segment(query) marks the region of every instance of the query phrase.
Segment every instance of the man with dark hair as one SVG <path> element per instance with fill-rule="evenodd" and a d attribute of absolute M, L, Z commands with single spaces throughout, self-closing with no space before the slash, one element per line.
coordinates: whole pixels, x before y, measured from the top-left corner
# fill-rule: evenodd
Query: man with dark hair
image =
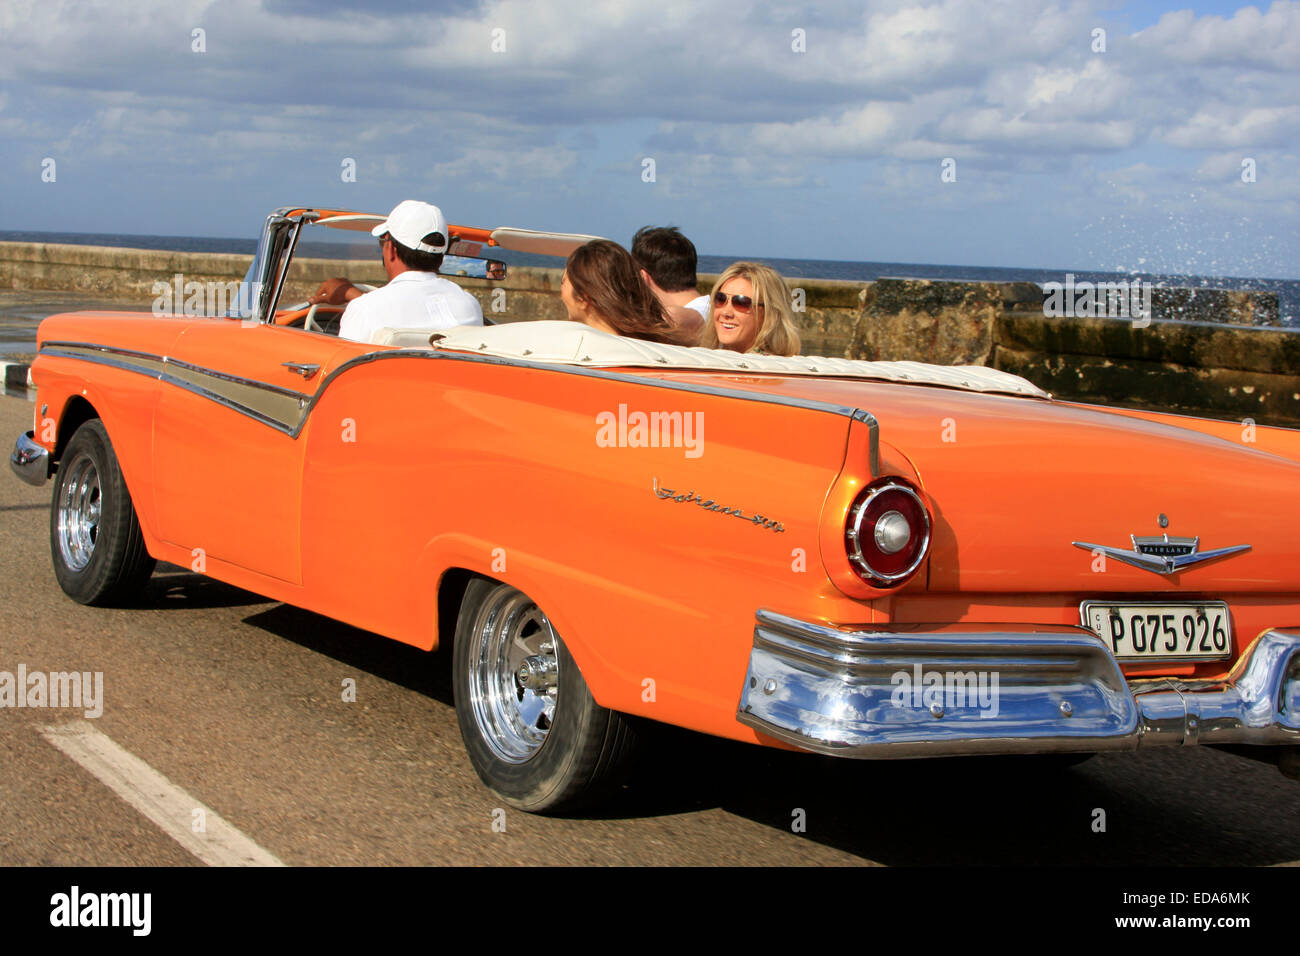
<path fill-rule="evenodd" d="M 483 325 L 482 310 L 475 298 L 455 283 L 438 275 L 449 241 L 449 227 L 439 207 L 409 199 L 394 208 L 386 220 L 371 231 L 379 240 L 384 267 L 390 281 L 384 287 L 364 293 L 345 278 L 328 278 L 308 301 L 314 303 L 347 304 L 340 323 L 339 338 L 368 342 L 382 328 L 426 328 L 437 331 L 459 325 Z"/>
<path fill-rule="evenodd" d="M 697 254 L 693 243 L 674 226 L 664 227 L 647 227 L 638 230 L 633 239 L 631 253 L 637 264 L 642 278 L 657 297 L 674 323 L 685 332 L 701 332 L 708 315 L 710 297 L 697 293 Z"/>

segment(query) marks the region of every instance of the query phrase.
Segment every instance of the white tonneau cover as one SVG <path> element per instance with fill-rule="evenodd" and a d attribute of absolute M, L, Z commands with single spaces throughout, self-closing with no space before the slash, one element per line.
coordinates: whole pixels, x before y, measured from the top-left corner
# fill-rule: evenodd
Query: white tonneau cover
<path fill-rule="evenodd" d="M 494 326 L 461 326 L 433 333 L 432 347 L 443 350 L 459 351 L 534 362 L 597 367 L 717 370 L 746 373 L 758 372 L 883 380 L 1048 398 L 1049 394 L 1019 376 L 981 366 L 943 366 L 907 361 L 889 362 L 806 356 L 785 357 L 659 344 L 605 333 L 573 321 L 526 321 Z M 390 329 L 381 329 L 373 339 L 374 344 L 413 348 L 430 348 L 429 329 Z"/>

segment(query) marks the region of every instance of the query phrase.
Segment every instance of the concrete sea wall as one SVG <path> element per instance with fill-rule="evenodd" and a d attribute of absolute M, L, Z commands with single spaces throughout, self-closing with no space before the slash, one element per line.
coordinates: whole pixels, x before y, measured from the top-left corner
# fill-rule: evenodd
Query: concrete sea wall
<path fill-rule="evenodd" d="M 1260 424 L 1300 425 L 1300 331 L 1260 326 L 1277 321 L 1277 298 L 1271 293 L 1173 289 L 1154 289 L 1153 313 L 1195 316 L 1193 321 L 1045 317 L 1043 292 L 1033 283 L 932 282 L 925 280 L 881 279 L 861 291 L 862 304 L 847 352 L 850 357 L 986 365 L 1018 374 L 1065 399 L 1240 420 L 1248 417 Z"/>
<path fill-rule="evenodd" d="M 946 282 L 906 279 L 859 282 L 790 278 L 790 285 L 802 291 L 803 311 L 797 313 L 805 353 L 855 358 L 987 365 L 1019 374 L 1063 398 L 1300 427 L 1300 332 L 1276 328 L 1279 302 L 1273 293 L 1212 290 L 1153 289 L 1152 310 L 1155 316 L 1176 316 L 1182 321 L 1047 317 L 1043 291 L 1033 283 Z M 82 291 L 90 298 L 120 300 L 123 308 L 150 308 L 156 282 L 172 283 L 178 273 L 187 281 L 227 283 L 243 278 L 250 256 L 0 241 L 0 289 Z M 512 268 L 504 281 L 460 280 L 482 303 L 485 315 L 498 322 L 565 318 L 559 295 L 560 269 Z M 343 274 L 358 282 L 381 284 L 385 278 L 377 258 L 364 260 L 297 259 L 281 302 L 301 302 L 326 278 Z M 700 287 L 706 292 L 715 277 L 701 275 Z"/>

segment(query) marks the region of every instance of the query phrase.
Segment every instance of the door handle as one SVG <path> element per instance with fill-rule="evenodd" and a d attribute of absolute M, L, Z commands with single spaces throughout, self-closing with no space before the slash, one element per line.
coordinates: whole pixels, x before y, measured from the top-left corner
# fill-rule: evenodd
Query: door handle
<path fill-rule="evenodd" d="M 300 375 L 305 379 L 309 379 L 319 371 L 321 365 L 317 364 L 290 362 L 283 362 L 281 365 Z"/>

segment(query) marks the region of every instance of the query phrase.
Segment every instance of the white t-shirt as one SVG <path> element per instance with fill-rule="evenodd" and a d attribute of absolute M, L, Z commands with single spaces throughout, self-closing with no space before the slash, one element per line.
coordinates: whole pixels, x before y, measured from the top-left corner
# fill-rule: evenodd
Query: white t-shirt
<path fill-rule="evenodd" d="M 699 312 L 703 318 L 707 321 L 709 315 L 710 295 L 701 295 L 687 303 L 685 307 L 693 309 Z"/>
<path fill-rule="evenodd" d="M 432 331 L 450 328 L 459 325 L 483 325 L 482 310 L 476 299 L 457 284 L 434 273 L 406 271 L 393 278 L 384 287 L 368 292 L 350 301 L 340 321 L 339 338 L 370 343 L 375 332 L 384 328 L 427 328 Z"/>

